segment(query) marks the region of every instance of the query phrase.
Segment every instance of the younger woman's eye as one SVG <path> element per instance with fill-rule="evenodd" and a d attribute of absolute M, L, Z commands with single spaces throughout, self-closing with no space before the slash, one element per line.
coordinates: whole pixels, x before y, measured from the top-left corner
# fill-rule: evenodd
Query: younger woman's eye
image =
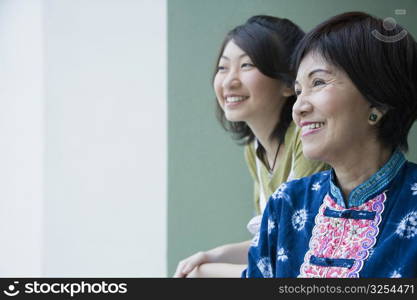
<path fill-rule="evenodd" d="M 315 79 L 314 81 L 313 79 L 312 86 L 314 87 L 325 84 L 325 81 L 321 79 Z"/>
<path fill-rule="evenodd" d="M 218 66 L 217 69 L 217 71 L 222 71 L 226 69 L 224 66 Z"/>
<path fill-rule="evenodd" d="M 299 89 L 295 89 L 295 93 L 297 97 L 298 96 L 301 94 L 301 90 Z"/>

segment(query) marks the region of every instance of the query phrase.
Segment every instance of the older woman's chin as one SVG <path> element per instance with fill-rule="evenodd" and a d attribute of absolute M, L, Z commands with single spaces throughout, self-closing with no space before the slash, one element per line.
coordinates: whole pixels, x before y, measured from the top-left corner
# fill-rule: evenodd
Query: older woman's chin
<path fill-rule="evenodd" d="M 323 158 L 322 151 L 316 147 L 312 147 L 304 146 L 303 144 L 303 155 L 307 158 L 311 160 L 323 161 Z"/>

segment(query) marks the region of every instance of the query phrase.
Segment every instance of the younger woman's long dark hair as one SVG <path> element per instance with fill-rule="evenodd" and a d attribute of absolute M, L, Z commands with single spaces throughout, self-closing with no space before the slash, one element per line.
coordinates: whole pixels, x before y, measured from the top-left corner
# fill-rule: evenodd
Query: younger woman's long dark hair
<path fill-rule="evenodd" d="M 291 63 L 290 58 L 294 49 L 305 34 L 299 27 L 289 20 L 270 16 L 258 15 L 250 18 L 242 25 L 236 27 L 228 33 L 223 42 L 217 59 L 216 70 L 221 56 L 226 46 L 231 40 L 248 55 L 258 70 L 266 76 L 279 80 L 288 86 L 292 86 L 295 78 L 295 74 L 291 67 Z M 241 144 L 245 145 L 250 143 L 254 140 L 255 136 L 249 126 L 244 122 L 230 122 L 226 118 L 223 110 L 216 100 L 217 107 L 216 112 L 217 117 L 224 129 L 233 133 L 233 137 Z M 290 96 L 286 100 L 277 123 L 271 134 L 270 139 L 277 138 L 279 143 L 283 143 L 286 131 L 292 120 L 292 108 L 296 100 L 296 96 Z M 265 153 L 264 148 L 260 145 L 257 152 L 258 157 L 263 160 Z M 213 75 L 213 81 L 217 72 Z M 277 96 L 277 101 L 281 101 Z"/>

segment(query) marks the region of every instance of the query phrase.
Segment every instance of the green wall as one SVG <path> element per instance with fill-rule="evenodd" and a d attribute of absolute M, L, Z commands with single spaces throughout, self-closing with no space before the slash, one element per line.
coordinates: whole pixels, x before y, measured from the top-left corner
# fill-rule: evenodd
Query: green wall
<path fill-rule="evenodd" d="M 329 17 L 342 12 L 357 10 L 364 11 L 382 18 L 393 17 L 417 38 L 417 0 L 292 0 L 168 0 L 168 6 L 168 209 L 168 276 L 172 275 L 179 260 L 198 251 L 208 249 L 224 243 L 242 241 L 250 237 L 245 228 L 247 222 L 253 214 L 252 193 L 252 182 L 244 161 L 242 147 L 238 146 L 221 128 L 214 115 L 214 95 L 211 84 L 211 78 L 218 49 L 226 33 L 233 27 L 244 22 L 249 17 L 256 14 L 266 14 L 289 18 L 307 31 L 320 22 Z M 410 139 L 410 147 L 413 151 L 408 155 L 412 160 L 417 161 L 417 126 L 414 126 Z M 395 15 L 394 9 L 406 9 L 407 15 Z"/>

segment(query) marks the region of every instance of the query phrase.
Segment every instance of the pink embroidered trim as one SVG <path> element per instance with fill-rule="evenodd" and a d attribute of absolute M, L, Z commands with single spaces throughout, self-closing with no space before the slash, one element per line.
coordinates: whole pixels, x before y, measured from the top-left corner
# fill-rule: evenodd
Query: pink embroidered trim
<path fill-rule="evenodd" d="M 363 267 L 364 261 L 368 258 L 370 249 L 375 245 L 377 236 L 379 233 L 379 225 L 381 221 L 381 215 L 384 209 L 384 203 L 386 196 L 385 192 L 359 206 L 350 208 L 350 210 L 365 211 L 376 211 L 374 220 L 337 218 L 324 216 L 324 212 L 328 206 L 332 210 L 342 211 L 347 210 L 335 202 L 329 195 L 326 195 L 315 219 L 315 224 L 309 244 L 309 249 L 304 258 L 304 262 L 300 268 L 300 275 L 297 277 L 310 277 L 333 278 L 359 277 L 359 273 Z M 333 258 L 355 259 L 355 262 L 351 268 L 339 267 L 327 267 L 314 265 L 310 264 L 310 258 L 313 254 L 318 257 Z"/>

